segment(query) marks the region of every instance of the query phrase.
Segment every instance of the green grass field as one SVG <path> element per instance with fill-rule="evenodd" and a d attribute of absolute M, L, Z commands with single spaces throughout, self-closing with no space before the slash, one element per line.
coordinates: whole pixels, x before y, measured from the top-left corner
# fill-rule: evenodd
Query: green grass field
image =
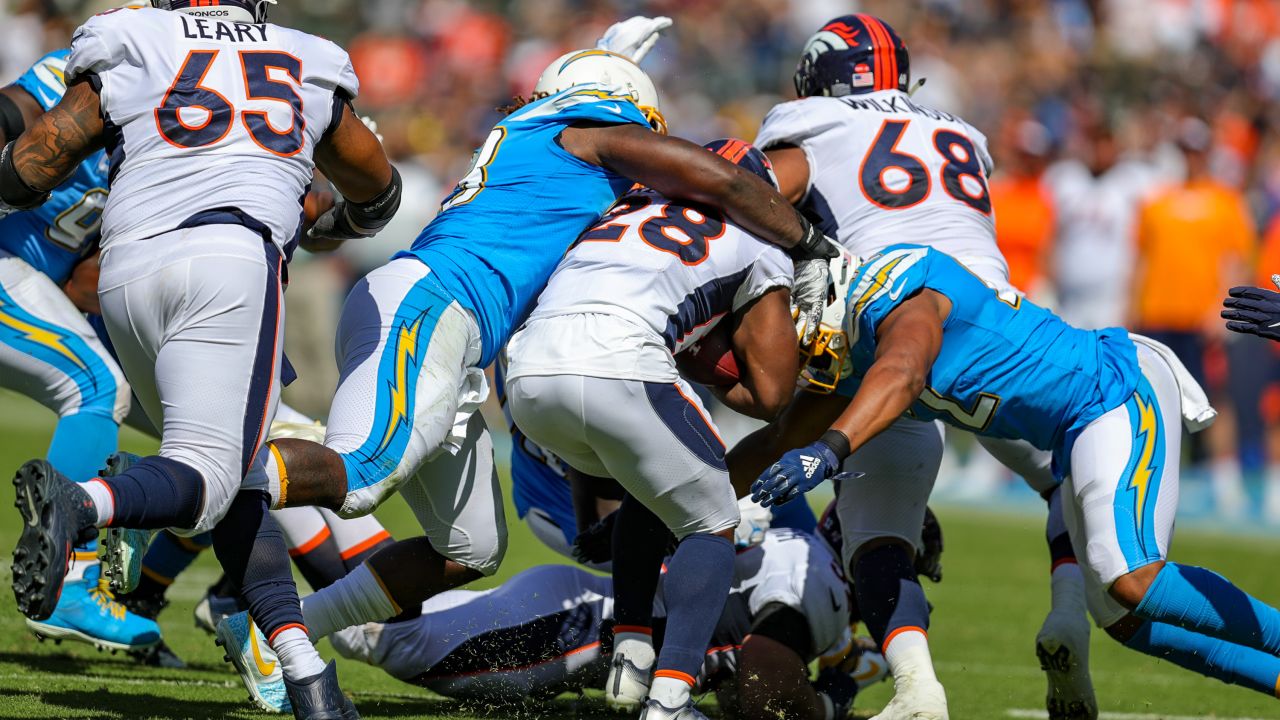
<path fill-rule="evenodd" d="M 939 674 L 948 691 L 952 717 L 961 720 L 1043 717 L 1043 683 L 1032 645 L 1048 602 L 1047 552 L 1041 539 L 1041 519 L 1035 516 L 985 514 L 943 507 L 938 511 L 946 532 L 945 582 L 927 589 L 936 608 L 931 633 Z M 0 718 L 264 718 L 247 704 L 246 694 L 210 638 L 192 626 L 191 607 L 218 572 L 209 553 L 170 589 L 172 604 L 160 620 L 169 643 L 191 666 L 186 671 L 158 670 L 81 645 L 38 643 L 29 635 L 8 591 L 8 555 L 16 538 L 19 516 L 11 507 L 12 487 L 5 481 L 0 488 L 0 545 L 5 555 L 0 608 Z M 1095 631 L 1092 653 L 1093 675 L 1104 717 L 1113 719 L 1280 718 L 1278 701 L 1203 678 L 1126 650 Z M 341 666 L 342 683 L 366 718 L 608 718 L 598 700 L 562 697 L 553 704 L 506 709 L 465 709 L 364 666 L 345 661 Z M 1280 541 L 1184 533 L 1177 538 L 1173 559 L 1212 566 L 1259 596 L 1280 603 Z M 44 449 L 52 426 L 52 415 L 9 394 L 0 394 L 0 472 L 7 473 Z M 496 582 L 532 564 L 558 561 L 519 525 L 512 524 L 509 556 Z M 392 531 L 405 537 L 413 531 L 413 519 L 398 499 L 379 512 Z M 857 701 L 857 717 L 869 717 L 886 702 L 893 688 L 887 683 L 863 694 Z M 151 451 L 155 443 L 127 432 L 122 445 L 134 451 Z"/>

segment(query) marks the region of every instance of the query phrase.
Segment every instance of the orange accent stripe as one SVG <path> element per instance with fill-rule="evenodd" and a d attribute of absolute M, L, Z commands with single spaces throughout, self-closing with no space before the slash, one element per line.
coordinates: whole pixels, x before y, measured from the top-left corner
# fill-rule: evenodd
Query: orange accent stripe
<path fill-rule="evenodd" d="M 1278 676 L 1275 684 L 1274 695 L 1278 698 L 1280 698 L 1280 676 Z"/>
<path fill-rule="evenodd" d="M 615 636 L 622 633 L 626 633 L 641 634 L 649 636 L 652 636 L 652 628 L 641 626 L 619 625 L 615 625 L 613 631 Z"/>
<path fill-rule="evenodd" d="M 195 542 L 190 538 L 176 535 L 169 533 L 170 538 L 176 541 L 180 548 L 189 553 L 194 554 L 198 554 L 208 549 L 209 545 L 203 545 Z"/>
<path fill-rule="evenodd" d="M 145 566 L 141 568 L 141 573 L 155 582 L 165 586 L 170 586 L 174 582 L 174 578 L 167 577 Z"/>
<path fill-rule="evenodd" d="M 868 15 L 858 15 L 860 19 L 868 29 L 872 37 L 872 43 L 875 53 L 875 87 L 876 91 L 890 89 L 897 85 L 889 79 L 890 75 L 891 65 L 894 61 L 892 43 L 891 39 L 878 19 Z"/>
<path fill-rule="evenodd" d="M 1056 561 L 1051 565 L 1051 573 L 1061 566 L 1070 564 L 1071 565 L 1078 565 L 1078 560 L 1074 557 L 1070 557 L 1068 558 L 1063 558 Z"/>
<path fill-rule="evenodd" d="M 98 482 L 106 489 L 111 498 L 112 504 L 112 510 L 111 517 L 108 518 L 104 526 L 110 526 L 112 521 L 114 518 L 114 514 L 116 499 L 110 485 L 106 483 L 101 477 L 97 478 L 93 478 L 90 482 Z"/>
<path fill-rule="evenodd" d="M 884 77 L 885 89 L 889 90 L 897 88 L 897 63 L 896 54 L 892 37 L 889 33 L 886 26 L 877 18 L 871 17 L 872 22 L 877 26 L 884 40 L 884 50 L 886 62 L 886 72 Z"/>
<path fill-rule="evenodd" d="M 308 553 L 314 550 L 326 540 L 331 537 L 331 532 L 326 525 L 310 539 L 295 548 L 288 549 L 288 553 L 290 557 L 297 557 Z"/>
<path fill-rule="evenodd" d="M 696 680 L 689 674 L 676 670 L 663 669 L 659 670 L 654 673 L 654 678 L 667 678 L 679 680 L 688 684 L 691 688 L 696 686 Z"/>
<path fill-rule="evenodd" d="M 273 644 L 275 640 L 282 632 L 291 628 L 296 628 L 302 630 L 304 633 L 309 635 L 307 628 L 302 623 L 290 623 L 280 627 L 268 637 L 268 644 Z"/>
<path fill-rule="evenodd" d="M 691 399 L 683 391 L 677 382 L 674 386 L 678 392 L 695 410 L 711 432 L 724 447 L 725 443 L 708 417 L 704 415 L 698 404 Z"/>
<path fill-rule="evenodd" d="M 565 653 L 562 657 L 569 657 L 598 648 L 601 644 L 600 641 L 596 641 Z"/>
<path fill-rule="evenodd" d="M 248 474 L 263 442 L 265 433 L 268 428 L 268 414 L 272 398 L 275 385 L 279 370 L 275 356 L 279 350 L 281 317 L 284 307 L 284 301 L 281 278 L 284 260 L 282 256 L 277 258 L 277 267 L 275 273 L 277 284 L 277 304 L 272 343 L 272 362 L 266 395 L 262 409 L 259 426 L 253 446 L 252 452 L 249 456 L 249 463 L 244 469 L 244 474 Z"/>
<path fill-rule="evenodd" d="M 378 573 L 372 565 L 368 563 L 363 563 L 378 584 L 384 595 L 393 607 L 395 616 L 401 614 L 403 610 L 389 591 Z"/>
<path fill-rule="evenodd" d="M 340 553 L 343 560 L 348 560 L 362 553 L 381 542 L 391 539 L 390 532 L 383 530 L 362 542 Z"/>
<path fill-rule="evenodd" d="M 904 626 L 896 629 L 888 635 L 882 645 L 882 650 L 886 651 L 893 640 L 901 634 L 908 632 L 917 632 L 923 635 L 927 638 L 927 632 L 922 628 L 914 626 Z"/>
<path fill-rule="evenodd" d="M 92 551 L 75 551 L 73 554 L 73 560 L 77 562 L 83 562 L 98 561 L 98 554 L 96 550 Z"/>

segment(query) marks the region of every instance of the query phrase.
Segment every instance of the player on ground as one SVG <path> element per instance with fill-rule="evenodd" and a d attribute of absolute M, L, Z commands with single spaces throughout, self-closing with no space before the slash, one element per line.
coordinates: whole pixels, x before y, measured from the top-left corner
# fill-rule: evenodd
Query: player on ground
<path fill-rule="evenodd" d="M 107 195 L 107 157 L 98 151 L 81 163 L 66 182 L 54 189 L 49 202 L 35 210 L 14 214 L 0 221 L 0 385 L 26 395 L 58 413 L 59 419 L 47 453 L 48 461 L 68 478 L 87 481 L 97 475 L 105 458 L 116 450 L 119 424 L 129 412 L 131 392 L 118 365 L 87 323 L 82 310 L 59 288 L 70 279 L 79 261 L 96 246 L 103 203 Z M 97 560 L 97 538 L 74 548 L 74 561 L 64 580 L 64 590 L 51 616 L 44 620 L 25 620 L 38 638 L 73 639 L 115 650 L 148 651 L 161 641 L 159 628 L 153 621 L 125 611 L 106 589 Z M 17 137 L 60 100 L 66 89 L 64 72 L 69 49 L 46 54 L 11 85 L 0 89 L 0 147 Z M 80 302 L 96 304 L 96 294 L 86 294 Z"/>
<path fill-rule="evenodd" d="M 595 227 L 583 233 L 549 281 L 528 321 L 515 333 L 508 347 L 507 402 L 512 417 L 531 439 L 586 475 L 614 478 L 627 492 L 614 526 L 613 565 L 617 623 L 606 701 L 622 709 L 644 704 L 643 719 L 702 718 L 689 697 L 705 649 L 731 583 L 734 530 L 740 521 L 737 501 L 724 464 L 724 446 L 691 386 L 677 372 L 675 355 L 723 322 L 733 323 L 734 349 L 748 368 L 738 384 L 719 393 L 729 407 L 755 417 L 772 418 L 789 400 L 797 372 L 796 336 L 790 310 L 793 263 L 780 248 L 757 239 L 710 206 L 672 199 L 643 187 L 626 194 Z M 651 637 L 653 599 L 670 531 L 680 543 L 667 565 L 668 636 L 656 661 Z M 767 158 L 742 140 L 721 140 L 706 148 L 773 184 Z"/>
<path fill-rule="evenodd" d="M 318 634 L 395 615 L 398 607 L 414 607 L 432 595 L 495 571 L 505 550 L 505 523 L 488 432 L 476 410 L 488 391 L 483 375 L 573 240 L 636 181 L 719 208 L 760 235 L 812 258 L 829 254 L 829 243 L 764 181 L 693 144 L 667 136 L 652 82 L 628 57 L 596 49 L 572 52 L 555 61 L 538 81 L 535 100 L 519 107 L 494 127 L 467 174 L 411 248 L 358 283 L 346 302 L 338 331 L 340 382 L 331 410 L 325 446 L 295 439 L 268 443 L 267 480 L 280 506 L 317 504 L 347 515 L 366 514 L 400 486 L 427 534 L 384 549 L 333 588 L 332 603 L 317 614 L 328 620 Z M 825 273 L 815 266 L 799 304 L 808 311 L 825 301 Z M 422 569 L 414 575 L 398 571 L 407 565 Z"/>
<path fill-rule="evenodd" d="M 1180 421 L 1194 431 L 1208 425 L 1214 414 L 1200 388 L 1168 348 L 1120 329 L 1081 331 L 1014 293 L 993 291 L 956 260 L 931 248 L 896 244 L 864 263 L 848 295 L 845 327 L 851 376 L 825 404 L 823 413 L 834 421 L 818 442 L 788 452 L 756 481 L 753 495 L 766 504 L 788 501 L 838 473 L 843 460 L 906 414 L 944 422 L 991 437 L 1024 440 L 1053 454 L 1054 474 L 1063 480 L 1064 512 L 1074 545 L 1082 548 L 1089 608 L 1099 626 L 1128 647 L 1216 678 L 1274 696 L 1280 672 L 1280 613 L 1209 570 L 1165 561 L 1173 529 L 1179 491 Z"/>
<path fill-rule="evenodd" d="M 321 223 L 329 240 L 375 233 L 398 207 L 399 183 L 378 141 L 349 108 L 359 86 L 346 53 L 329 42 L 265 22 L 267 1 L 231 0 L 215 6 L 183 0 L 154 0 L 158 7 L 103 13 L 77 30 L 67 67 L 68 91 L 63 100 L 0 154 L 0 213 L 36 206 L 94 149 L 107 145 L 112 192 L 103 211 L 100 295 L 104 316 L 127 376 L 152 423 L 164 429 L 160 456 L 116 465 L 113 475 L 77 485 L 67 482 L 42 460 L 26 464 L 15 479 L 27 524 L 15 553 L 13 584 L 19 607 L 33 620 L 49 616 L 59 594 L 69 546 L 101 527 L 212 529 L 220 561 L 238 584 L 279 655 L 294 712 L 299 718 L 329 712 L 356 714 L 306 636 L 281 534 L 266 514 L 268 499 L 262 488 L 239 491 L 277 406 L 283 310 L 281 287 L 286 259 L 295 242 L 306 188 L 318 165 L 346 197 Z"/>
<path fill-rule="evenodd" d="M 449 591 L 423 603 L 421 617 L 401 622 L 373 623 L 340 631 L 329 638 L 340 655 L 375 665 L 395 677 L 448 697 L 501 705 L 604 686 L 609 663 L 614 600 L 611 580 L 573 567 L 550 565 L 527 569 L 492 591 Z M 719 692 L 722 706 L 731 701 L 738 709 L 735 718 L 844 718 L 856 692 L 886 677 L 884 658 L 851 638 L 847 588 L 834 555 L 819 539 L 806 534 L 777 529 L 767 531 L 761 544 L 736 555 L 732 590 L 699 673 L 699 690 Z M 809 682 L 808 664 L 822 656 L 824 669 L 814 684 Z M 659 589 L 656 638 L 660 645 L 665 612 Z"/>
<path fill-rule="evenodd" d="M 895 242 L 916 242 L 946 251 L 995 288 L 1010 288 L 1007 265 L 997 246 L 986 176 L 992 167 L 984 135 L 955 115 L 920 105 L 909 97 L 910 57 L 904 41 L 884 22 L 866 14 L 836 17 L 809 39 L 794 78 L 799 100 L 777 106 L 766 116 L 756 141 L 772 160 L 785 196 L 819 221 L 819 226 L 856 256 L 868 257 Z M 866 474 L 841 485 L 846 562 L 871 634 L 878 642 L 900 642 L 902 652 L 885 651 L 891 662 L 902 661 L 894 670 L 898 696 L 881 717 L 945 717 L 945 694 L 933 671 L 926 638 L 927 601 L 913 574 L 911 556 L 943 454 L 942 425 L 904 417 L 850 460 L 850 468 Z M 1089 624 L 1084 614 L 1083 587 L 1060 516 L 1051 511 L 1050 529 L 1054 607 L 1036 640 L 1049 685 L 1048 702 L 1054 720 L 1095 717 L 1097 708 L 1087 666 Z M 1048 455 L 1023 444 L 981 439 L 986 448 L 1057 506 Z M 729 455 L 735 477 L 756 477 L 780 450 L 757 434 Z M 781 426 L 792 441 L 803 443 L 816 439 L 821 420 L 808 406 L 811 398 L 801 395 Z"/>

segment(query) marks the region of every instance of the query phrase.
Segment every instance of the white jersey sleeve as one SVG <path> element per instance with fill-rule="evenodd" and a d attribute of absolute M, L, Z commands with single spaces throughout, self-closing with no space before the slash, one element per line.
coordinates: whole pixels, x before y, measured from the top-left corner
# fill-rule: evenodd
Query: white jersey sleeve
<path fill-rule="evenodd" d="M 303 197 L 313 177 L 315 148 L 333 126 L 344 104 L 358 94 L 359 85 L 347 53 L 326 40 L 275 25 L 222 21 L 149 8 L 114 10 L 91 18 L 75 34 L 66 72 L 69 80 L 87 75 L 99 91 L 111 168 L 111 192 L 102 219 L 103 246 L 140 241 L 183 227 L 227 223 L 245 225 L 287 249 L 299 231 Z"/>
<path fill-rule="evenodd" d="M 810 168 L 807 191 L 800 208 L 819 220 L 820 227 L 854 254 L 868 258 L 895 242 L 928 245 L 961 259 L 996 266 L 1007 276 L 1007 266 L 995 242 L 994 218 L 986 179 L 993 166 L 985 136 L 959 117 L 918 104 L 905 93 L 894 90 L 839 98 L 813 97 L 779 105 L 767 114 L 754 144 L 766 150 L 789 145 L 803 149 Z"/>

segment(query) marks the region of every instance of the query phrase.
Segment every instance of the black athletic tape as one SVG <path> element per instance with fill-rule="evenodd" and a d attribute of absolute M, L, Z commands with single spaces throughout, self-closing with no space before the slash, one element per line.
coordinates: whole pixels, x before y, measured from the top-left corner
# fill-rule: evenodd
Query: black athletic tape
<path fill-rule="evenodd" d="M 820 437 L 820 441 L 827 445 L 832 451 L 838 459 L 842 462 L 850 455 L 851 451 L 849 440 L 845 434 L 835 429 L 829 429 Z"/>
<path fill-rule="evenodd" d="M 384 191 L 370 201 L 363 203 L 347 201 L 346 206 L 347 219 L 351 226 L 363 235 L 372 235 L 389 223 L 399 208 L 402 194 L 402 181 L 399 172 L 392 165 L 392 180 Z"/>
<path fill-rule="evenodd" d="M 751 629 L 751 634 L 769 638 L 791 649 L 806 663 L 816 655 L 809 623 L 803 612 L 780 602 L 770 602 L 759 611 Z"/>
<path fill-rule="evenodd" d="M 15 139 L 25 131 L 25 120 L 20 108 L 10 97 L 0 93 L 0 131 L 7 142 Z"/>

